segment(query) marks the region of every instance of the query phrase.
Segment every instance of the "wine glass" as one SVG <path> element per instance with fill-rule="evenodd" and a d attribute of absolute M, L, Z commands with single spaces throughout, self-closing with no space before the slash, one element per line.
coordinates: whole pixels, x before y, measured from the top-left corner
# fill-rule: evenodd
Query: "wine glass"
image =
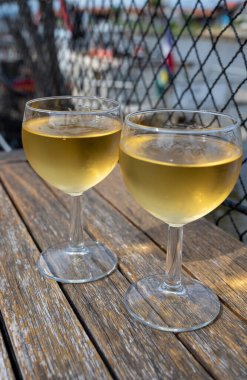
<path fill-rule="evenodd" d="M 50 248 L 41 253 L 38 263 L 38 267 L 41 273 L 47 277 L 65 283 L 80 283 L 92 281 L 102 278 L 112 272 L 117 264 L 117 256 L 101 244 L 94 242 L 84 242 L 83 237 L 82 199 L 83 193 L 105 178 L 112 170 L 118 161 L 119 153 L 119 145 L 122 123 L 121 109 L 119 103 L 113 100 L 94 97 L 63 96 L 35 99 L 28 102 L 25 108 L 22 131 L 22 138 L 25 154 L 30 164 L 37 174 L 54 187 L 71 196 L 71 220 L 69 241 L 60 243 L 55 247 Z"/>
<path fill-rule="evenodd" d="M 149 110 L 130 114 L 126 117 L 122 132 L 120 146 L 120 167 L 126 185 L 131 194 L 142 207 L 154 216 L 168 224 L 168 238 L 166 262 L 166 272 L 144 278 L 131 285 L 125 296 L 125 304 L 130 314 L 137 320 L 149 326 L 160 330 L 178 332 L 195 330 L 207 325 L 216 318 L 220 310 L 220 304 L 216 295 L 208 288 L 196 280 L 181 275 L 182 249 L 183 226 L 207 214 L 221 204 L 234 187 L 240 172 L 242 158 L 241 135 L 238 121 L 230 116 L 214 112 L 181 110 Z"/>

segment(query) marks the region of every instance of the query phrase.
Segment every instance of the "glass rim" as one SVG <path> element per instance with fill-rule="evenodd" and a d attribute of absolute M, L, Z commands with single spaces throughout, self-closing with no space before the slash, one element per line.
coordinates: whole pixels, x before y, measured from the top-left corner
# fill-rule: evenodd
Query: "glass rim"
<path fill-rule="evenodd" d="M 132 127 L 136 129 L 150 131 L 161 132 L 165 134 L 170 134 L 174 133 L 179 134 L 201 134 L 207 132 L 207 134 L 213 134 L 220 131 L 225 132 L 233 130 L 240 126 L 240 121 L 239 119 L 228 114 L 215 111 L 201 110 L 179 109 L 168 109 L 162 108 L 164 109 L 151 109 L 143 110 L 132 112 L 125 116 L 125 120 L 124 121 L 127 125 Z M 221 128 L 200 128 L 186 129 L 182 130 L 179 128 L 170 129 L 172 128 L 162 128 L 153 126 L 139 124 L 131 121 L 130 118 L 136 115 L 156 113 L 167 113 L 169 112 L 174 113 L 179 112 L 197 114 L 210 114 L 215 116 L 219 116 L 225 118 L 227 118 L 233 122 L 230 125 L 224 126 Z"/>
<path fill-rule="evenodd" d="M 26 102 L 25 108 L 29 109 L 29 110 L 48 114 L 53 113 L 51 114 L 66 115 L 70 114 L 73 115 L 92 115 L 107 114 L 107 113 L 116 111 L 121 109 L 121 107 L 120 103 L 116 100 L 108 98 L 93 96 L 84 96 L 76 95 L 78 96 L 69 95 L 65 95 L 63 96 L 59 96 L 43 97 L 32 99 Z M 32 102 L 33 103 L 40 101 L 56 100 L 58 99 L 62 100 L 73 99 L 78 99 L 99 100 L 104 101 L 108 103 L 112 103 L 113 107 L 106 110 L 84 111 L 69 110 L 65 111 L 61 110 L 55 110 L 49 109 L 49 107 L 46 109 L 37 108 L 32 106 Z"/>

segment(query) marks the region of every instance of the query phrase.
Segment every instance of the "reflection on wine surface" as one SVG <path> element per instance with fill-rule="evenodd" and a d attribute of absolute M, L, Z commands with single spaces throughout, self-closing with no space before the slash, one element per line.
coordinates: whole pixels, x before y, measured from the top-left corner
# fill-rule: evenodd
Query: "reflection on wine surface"
<path fill-rule="evenodd" d="M 61 119 L 61 125 L 59 125 L 59 121 L 56 117 L 56 127 L 53 127 L 48 118 L 37 118 L 25 122 L 23 126 L 22 135 L 24 149 L 29 162 L 38 174 L 50 184 L 66 193 L 73 195 L 78 195 L 95 185 L 107 176 L 112 170 L 117 162 L 119 153 L 118 143 L 120 138 L 121 126 L 120 121 L 108 119 L 103 121 L 106 125 L 95 126 L 95 128 L 77 125 L 63 125 Z"/>
<path fill-rule="evenodd" d="M 229 142 L 215 137 L 197 135 L 189 137 L 180 135 L 149 134 L 145 135 L 131 136 L 122 140 L 120 151 L 120 162 L 125 183 L 131 193 L 143 208 L 168 224 L 176 226 L 188 223 L 205 215 L 217 207 L 229 194 L 233 188 L 240 172 L 242 155 L 239 147 Z"/>

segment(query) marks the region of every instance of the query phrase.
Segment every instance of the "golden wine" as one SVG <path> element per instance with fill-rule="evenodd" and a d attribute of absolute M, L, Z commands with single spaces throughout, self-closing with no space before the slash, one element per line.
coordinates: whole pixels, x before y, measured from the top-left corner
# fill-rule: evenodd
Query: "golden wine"
<path fill-rule="evenodd" d="M 192 135 L 188 136 L 180 135 L 149 134 L 127 137 L 121 141 L 120 152 L 120 166 L 127 188 L 142 207 L 155 216 L 167 223 L 174 226 L 180 226 L 195 220 L 205 215 L 220 205 L 232 190 L 240 172 L 242 155 L 239 147 L 227 141 L 215 137 Z"/>
<path fill-rule="evenodd" d="M 121 122 L 108 118 L 102 118 L 101 123 L 92 127 L 88 127 L 79 125 L 64 125 L 64 119 L 54 118 L 40 118 L 29 120 L 24 122 L 22 132 L 22 136 L 23 146 L 28 160 L 35 171 L 45 180 L 50 184 L 66 193 L 73 195 L 78 195 L 90 188 L 102 180 L 111 172 L 118 160 L 119 154 L 119 142 L 121 130 Z"/>

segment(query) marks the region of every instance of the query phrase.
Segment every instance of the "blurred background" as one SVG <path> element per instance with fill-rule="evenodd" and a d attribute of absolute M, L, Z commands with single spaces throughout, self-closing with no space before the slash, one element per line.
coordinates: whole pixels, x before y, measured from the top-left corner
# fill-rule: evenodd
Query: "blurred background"
<path fill-rule="evenodd" d="M 238 117 L 241 122 L 244 145 L 244 156 L 241 175 L 236 187 L 228 200 L 213 213 L 208 218 L 246 243 L 247 239 L 247 30 L 247 1 L 241 0 L 230 1 L 224 0 L 18 0 L 0 0 L 0 150 L 8 151 L 21 148 L 21 124 L 24 107 L 27 100 L 35 97 L 70 94 L 77 95 L 93 95 L 114 98 L 121 102 L 125 113 L 139 109 L 152 108 L 185 108 L 215 110 L 222 111 Z"/>

